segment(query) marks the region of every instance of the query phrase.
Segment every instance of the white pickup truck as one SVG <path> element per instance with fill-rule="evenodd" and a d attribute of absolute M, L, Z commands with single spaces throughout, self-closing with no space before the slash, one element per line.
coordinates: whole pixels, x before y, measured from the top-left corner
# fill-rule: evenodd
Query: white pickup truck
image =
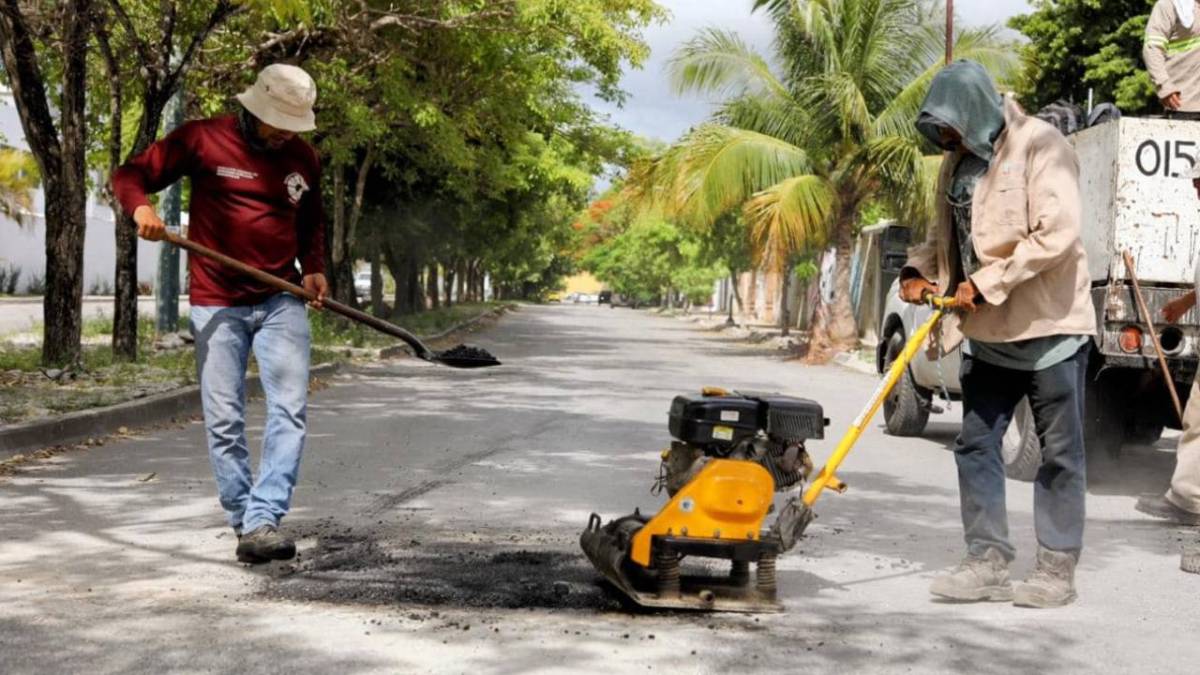
<path fill-rule="evenodd" d="M 1200 202 L 1189 178 L 1200 148 L 1200 121 L 1125 117 L 1075 133 L 1070 137 L 1079 155 L 1083 204 L 1083 237 L 1092 279 L 1092 293 L 1100 329 L 1089 364 L 1085 430 L 1090 472 L 1111 469 L 1125 442 L 1154 442 L 1166 427 L 1180 427 L 1143 321 L 1139 314 L 1121 254 L 1128 249 L 1180 397 L 1185 402 L 1200 359 L 1200 312 L 1194 309 L 1174 324 L 1164 324 L 1160 308 L 1193 288 L 1196 258 L 1200 243 Z M 920 354 L 883 408 L 888 432 L 898 435 L 919 435 L 924 429 L 936 394 L 959 397 L 959 355 L 956 350 L 937 363 Z M 882 317 L 876 363 L 881 373 L 890 365 L 906 337 L 928 314 L 928 309 L 900 303 L 894 286 Z M 1006 437 L 1005 457 L 1010 477 L 1032 480 L 1040 460 L 1040 450 L 1027 404 L 1022 404 Z"/>

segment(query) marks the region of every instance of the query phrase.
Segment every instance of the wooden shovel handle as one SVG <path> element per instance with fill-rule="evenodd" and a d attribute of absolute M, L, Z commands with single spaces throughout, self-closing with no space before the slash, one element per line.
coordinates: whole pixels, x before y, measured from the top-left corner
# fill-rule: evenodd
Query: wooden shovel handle
<path fill-rule="evenodd" d="M 1174 385 L 1174 381 L 1159 340 L 1152 317 L 1149 312 L 1135 270 L 1135 262 L 1130 252 L 1126 250 L 1121 253 L 1129 279 L 1132 284 L 1137 307 L 1145 323 L 1151 342 L 1153 346 L 1176 412 L 1181 424 L 1183 423 L 1183 410 L 1178 394 Z"/>
<path fill-rule="evenodd" d="M 245 275 L 281 291 L 290 293 L 310 302 L 317 301 L 316 295 L 300 286 L 253 267 L 231 257 L 168 231 L 164 240 L 188 251 L 217 261 Z M 404 341 L 416 351 L 418 357 L 428 360 L 434 356 L 433 352 L 415 336 L 401 327 L 328 298 L 321 301 L 323 307 L 341 315 Z"/>

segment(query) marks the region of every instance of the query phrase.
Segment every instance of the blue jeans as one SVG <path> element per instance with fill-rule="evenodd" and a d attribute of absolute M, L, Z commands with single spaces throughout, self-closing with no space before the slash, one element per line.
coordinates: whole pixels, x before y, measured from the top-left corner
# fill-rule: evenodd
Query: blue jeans
<path fill-rule="evenodd" d="M 301 300 L 289 294 L 278 294 L 257 305 L 232 307 L 192 306 L 190 312 L 191 328 L 196 341 L 196 354 L 209 454 L 220 501 L 234 530 L 249 532 L 263 525 L 277 525 L 288 511 L 297 477 L 306 435 L 306 407 L 310 353 L 310 339 L 306 308 Z M 245 377 L 250 350 L 256 357 L 266 398 L 267 414 L 257 481 L 253 478 L 245 432 Z"/>
<path fill-rule="evenodd" d="M 1039 371 L 1024 371 L 1001 367 L 964 355 L 961 371 L 963 399 L 963 425 L 954 449 L 959 479 L 961 509 L 968 554 L 981 557 L 988 548 L 995 548 L 1010 561 L 1016 552 L 1009 540 L 1005 495 L 1005 470 L 1001 450 L 1002 439 L 1018 403 L 1028 395 L 1043 456 L 1034 484 L 1034 517 L 1037 540 L 1044 549 L 1078 553 L 1082 548 L 1085 513 L 1086 481 L 1082 420 L 1089 344 L 1065 361 Z"/>

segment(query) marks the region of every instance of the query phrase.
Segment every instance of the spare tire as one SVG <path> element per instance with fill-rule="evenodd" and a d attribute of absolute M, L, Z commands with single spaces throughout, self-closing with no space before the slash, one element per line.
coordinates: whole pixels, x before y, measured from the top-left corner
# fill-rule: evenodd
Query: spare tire
<path fill-rule="evenodd" d="M 1032 409 L 1028 399 L 1023 397 L 1016 407 L 1002 440 L 1002 454 L 1006 474 L 1010 479 L 1027 482 L 1034 481 L 1043 459 L 1042 448 L 1037 432 Z"/>

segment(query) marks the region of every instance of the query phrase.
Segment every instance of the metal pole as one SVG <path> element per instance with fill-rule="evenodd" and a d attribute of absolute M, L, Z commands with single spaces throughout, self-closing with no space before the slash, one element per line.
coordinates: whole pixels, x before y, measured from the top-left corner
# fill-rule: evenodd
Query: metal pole
<path fill-rule="evenodd" d="M 954 13 L 954 5 L 953 0 L 946 0 L 946 29 L 945 46 L 946 54 L 945 59 L 948 66 L 953 60 L 953 55 Z"/>
<path fill-rule="evenodd" d="M 160 242 L 158 269 L 158 282 L 155 289 L 156 301 L 156 332 L 160 335 L 178 332 L 180 281 L 180 257 L 179 248 Z M 176 182 L 167 189 L 162 200 L 162 218 L 169 231 L 176 234 L 180 232 L 182 189 L 181 182 Z M 184 122 L 184 106 L 181 87 L 169 100 L 165 114 L 165 133 L 169 133 Z"/>

